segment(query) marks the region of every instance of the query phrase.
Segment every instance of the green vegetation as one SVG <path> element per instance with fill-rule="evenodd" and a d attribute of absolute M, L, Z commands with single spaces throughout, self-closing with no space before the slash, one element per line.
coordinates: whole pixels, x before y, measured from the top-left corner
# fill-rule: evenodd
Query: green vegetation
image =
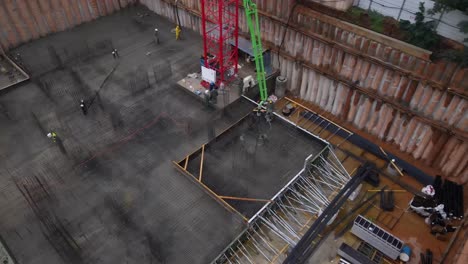
<path fill-rule="evenodd" d="M 428 12 L 431 14 L 441 13 L 441 12 L 453 10 L 458 10 L 464 13 L 464 14 L 468 15 L 468 0 L 434 0 L 435 2 L 434 7 Z M 464 33 L 468 33 L 468 21 L 463 21 L 458 24 L 459 28 L 460 26 L 460 31 Z M 468 39 L 465 39 L 465 42 L 468 42 Z"/>
<path fill-rule="evenodd" d="M 375 31 L 380 33 L 384 33 L 384 24 L 385 16 L 375 11 L 371 11 L 367 12 L 366 10 L 356 7 L 352 7 L 352 8 L 348 10 L 349 17 L 354 21 L 359 21 L 360 23 L 359 24 L 363 26 L 371 29 Z"/>
<path fill-rule="evenodd" d="M 452 10 L 458 10 L 462 12 L 468 16 L 468 0 L 434 0 L 435 2 L 434 6 L 429 12 L 430 14 L 434 14 Z M 435 54 L 435 57 L 440 58 L 444 58 L 452 60 L 458 62 L 460 62 L 462 67 L 468 67 L 468 46 L 465 44 L 463 51 L 455 51 L 453 50 L 445 51 Z M 468 33 L 468 21 L 463 21 L 458 24 L 459 28 L 460 26 L 460 31 L 464 33 Z M 468 43 L 468 38 L 465 38 L 463 42 Z"/>
<path fill-rule="evenodd" d="M 447 50 L 433 53 L 431 59 L 435 60 L 440 59 L 446 59 L 460 64 L 461 67 L 468 67 L 468 48 L 465 44 L 463 50 Z"/>
<path fill-rule="evenodd" d="M 408 42 L 419 47 L 430 50 L 433 50 L 439 46 L 440 38 L 436 31 L 436 25 L 435 21 L 424 22 L 425 16 L 424 17 L 425 11 L 424 3 L 420 2 L 419 8 L 419 12 L 416 12 L 415 23 L 411 23 L 410 21 L 406 20 L 400 20 L 400 28 L 405 31 L 406 31 L 407 41 Z"/>
<path fill-rule="evenodd" d="M 436 31 L 436 21 L 431 21 L 425 22 L 425 10 L 424 3 L 420 3 L 419 10 L 416 14 L 415 23 L 405 20 L 397 21 L 390 17 L 386 17 L 375 11 L 369 11 L 357 7 L 353 7 L 348 10 L 345 16 L 349 21 L 372 30 L 409 43 L 422 48 L 433 51 L 432 60 L 445 59 L 459 63 L 464 67 L 468 67 L 468 48 L 465 44 L 464 50 L 455 50 L 445 47 Z M 468 0 L 436 0 L 435 6 L 427 13 L 434 14 L 438 12 L 462 8 L 468 16 Z M 468 33 L 468 21 L 464 21 L 459 24 L 462 32 Z M 464 40 L 468 43 L 468 39 Z"/>
<path fill-rule="evenodd" d="M 379 13 L 375 11 L 370 11 L 368 14 L 370 18 L 371 24 L 371 29 L 377 32 L 382 33 L 383 33 L 384 29 L 384 20 L 385 16 L 384 16 Z"/>

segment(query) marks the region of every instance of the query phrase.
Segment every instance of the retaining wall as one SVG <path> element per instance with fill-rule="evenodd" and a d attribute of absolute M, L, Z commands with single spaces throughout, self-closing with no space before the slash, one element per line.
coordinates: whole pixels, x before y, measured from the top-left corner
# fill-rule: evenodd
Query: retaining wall
<path fill-rule="evenodd" d="M 101 16 L 105 16 L 136 2 L 136 0 L 0 0 L 0 45 L 3 49 L 7 50 L 18 45 L 50 34 L 68 29 L 85 22 L 88 22 Z"/>

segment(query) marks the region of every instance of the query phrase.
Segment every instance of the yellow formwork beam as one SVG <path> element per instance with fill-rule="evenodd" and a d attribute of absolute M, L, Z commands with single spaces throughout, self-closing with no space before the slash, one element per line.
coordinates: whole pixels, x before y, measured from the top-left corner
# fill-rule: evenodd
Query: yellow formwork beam
<path fill-rule="evenodd" d="M 190 155 L 187 155 L 185 160 L 184 169 L 187 170 L 188 163 Z"/>
<path fill-rule="evenodd" d="M 218 196 L 222 199 L 233 200 L 247 201 L 258 202 L 263 202 L 267 203 L 269 202 L 273 202 L 273 200 L 263 199 L 248 198 L 242 197 L 223 196 Z"/>
<path fill-rule="evenodd" d="M 197 181 L 195 177 L 190 172 L 186 170 L 176 162 L 172 161 L 173 165 L 184 174 L 192 179 L 193 179 L 200 184 L 202 188 L 209 192 L 211 195 L 215 197 L 215 199 L 222 203 L 226 208 L 227 209 L 238 214 L 246 223 L 250 220 L 228 203 L 222 199 L 221 199 L 219 195 L 217 194 L 207 186 L 201 182 Z"/>
<path fill-rule="evenodd" d="M 205 144 L 203 145 L 202 146 L 201 152 L 202 151 L 201 155 L 200 168 L 198 180 L 200 182 L 202 181 L 203 169 L 204 160 L 204 156 Z"/>

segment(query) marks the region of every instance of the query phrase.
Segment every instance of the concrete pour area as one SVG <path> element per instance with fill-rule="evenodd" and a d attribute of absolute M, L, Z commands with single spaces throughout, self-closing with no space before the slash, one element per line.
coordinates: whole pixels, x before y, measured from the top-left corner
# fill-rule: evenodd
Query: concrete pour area
<path fill-rule="evenodd" d="M 0 234 L 19 263 L 208 263 L 245 228 L 241 217 L 226 210 L 200 188 L 177 171 L 171 162 L 194 150 L 250 112 L 253 107 L 250 103 L 240 103 L 224 112 L 205 107 L 191 96 L 176 86 L 175 81 L 198 69 L 202 40 L 196 33 L 184 29 L 181 41 L 176 41 L 171 31 L 173 24 L 141 7 L 131 8 L 73 29 L 26 44 L 13 51 L 21 54 L 23 62 L 30 72 L 31 81 L 0 92 L 0 105 L 4 108 L 0 114 Z M 161 44 L 154 44 L 152 33 L 155 27 L 159 28 Z M 89 108 L 87 115 L 81 113 L 79 99 L 84 99 Z M 53 130 L 59 138 L 55 143 L 45 135 Z M 112 48 L 118 49 L 120 58 L 114 59 L 111 54 Z"/>
<path fill-rule="evenodd" d="M 304 160 L 310 155 L 315 156 L 326 147 L 325 143 L 302 131 L 297 129 L 292 125 L 277 117 L 271 123 L 267 123 L 264 117 L 251 113 L 214 139 L 202 147 L 204 149 L 190 155 L 186 170 L 220 197 L 231 197 L 224 200 L 248 219 L 261 209 L 266 201 L 270 199 L 298 173 L 304 165 Z M 178 163 L 183 167 L 185 163 L 185 159 Z M 245 198 L 253 200 L 241 200 Z"/>

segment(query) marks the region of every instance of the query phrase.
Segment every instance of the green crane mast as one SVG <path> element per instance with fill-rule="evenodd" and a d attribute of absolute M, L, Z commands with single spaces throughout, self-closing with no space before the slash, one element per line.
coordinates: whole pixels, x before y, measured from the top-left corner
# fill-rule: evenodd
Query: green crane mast
<path fill-rule="evenodd" d="M 260 95 L 260 106 L 267 101 L 268 94 L 267 93 L 266 80 L 264 63 L 263 58 L 263 51 L 261 37 L 260 25 L 259 23 L 257 5 L 251 0 L 243 0 L 244 9 L 246 14 L 247 22 L 251 36 L 251 40 L 254 57 L 256 67 L 257 79 Z"/>

